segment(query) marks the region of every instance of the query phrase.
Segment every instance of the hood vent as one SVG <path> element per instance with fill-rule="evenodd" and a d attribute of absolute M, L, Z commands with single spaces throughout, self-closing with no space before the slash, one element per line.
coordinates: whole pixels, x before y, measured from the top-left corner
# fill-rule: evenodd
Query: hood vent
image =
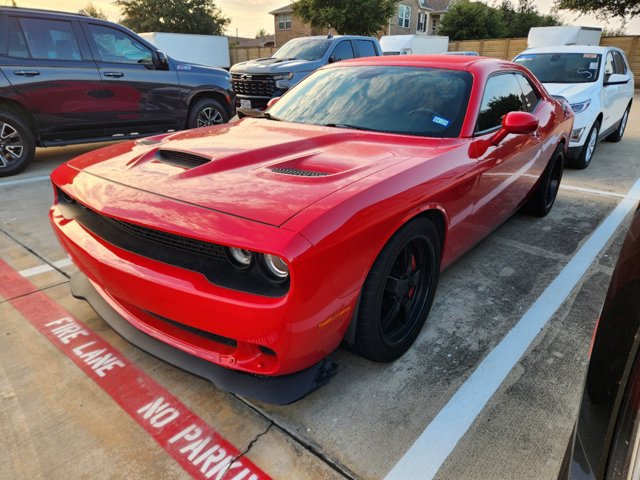
<path fill-rule="evenodd" d="M 211 158 L 185 152 L 173 150 L 164 150 L 158 150 L 155 158 L 161 162 L 185 168 L 194 168 L 210 162 Z"/>
<path fill-rule="evenodd" d="M 316 171 L 296 169 L 294 168 L 273 168 L 272 171 L 280 174 L 297 176 L 316 177 L 326 176 L 330 173 Z"/>

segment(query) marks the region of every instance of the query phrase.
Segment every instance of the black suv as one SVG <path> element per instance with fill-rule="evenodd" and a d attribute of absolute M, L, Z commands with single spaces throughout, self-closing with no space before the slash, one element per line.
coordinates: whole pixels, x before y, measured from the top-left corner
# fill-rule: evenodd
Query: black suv
<path fill-rule="evenodd" d="M 222 69 L 188 64 L 170 58 L 134 33 L 122 26 L 83 15 L 8 7 L 0 9 L 0 177 L 21 172 L 35 156 L 35 146 L 56 146 L 136 137 L 227 122 L 235 113 L 235 99 L 228 72 Z"/>

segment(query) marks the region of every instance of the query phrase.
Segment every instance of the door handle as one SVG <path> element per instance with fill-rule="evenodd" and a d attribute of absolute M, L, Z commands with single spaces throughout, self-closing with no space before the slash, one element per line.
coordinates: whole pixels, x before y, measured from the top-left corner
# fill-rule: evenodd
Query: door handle
<path fill-rule="evenodd" d="M 106 77 L 119 78 L 124 76 L 125 75 L 121 72 L 105 72 L 102 74 Z"/>
<path fill-rule="evenodd" d="M 13 72 L 14 74 L 20 76 L 31 77 L 40 75 L 40 71 L 30 70 L 17 70 Z"/>

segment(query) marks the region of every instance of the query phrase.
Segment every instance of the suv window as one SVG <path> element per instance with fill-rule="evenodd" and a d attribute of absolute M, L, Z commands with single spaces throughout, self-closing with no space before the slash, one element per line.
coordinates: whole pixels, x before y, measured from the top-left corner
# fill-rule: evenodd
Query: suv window
<path fill-rule="evenodd" d="M 79 61 L 83 59 L 70 21 L 48 20 L 33 18 L 21 18 L 18 23 L 17 18 L 10 18 L 9 25 L 8 55 L 15 57 L 54 60 Z"/>
<path fill-rule="evenodd" d="M 98 59 L 104 62 L 132 64 L 153 64 L 153 52 L 141 43 L 117 29 L 99 25 L 89 24 L 89 30 L 94 42 L 97 51 Z"/>
<path fill-rule="evenodd" d="M 627 69 L 625 61 L 621 53 L 616 51 L 613 51 L 614 64 L 615 68 L 615 73 L 621 74 L 625 74 L 627 73 Z"/>
<path fill-rule="evenodd" d="M 522 90 L 524 103 L 527 111 L 532 113 L 537 105 L 540 98 L 528 79 L 522 74 L 518 73 L 516 76 L 520 84 Z"/>
<path fill-rule="evenodd" d="M 605 65 L 604 80 L 605 84 L 609 79 L 610 75 L 616 73 L 615 70 L 615 64 L 613 58 L 613 52 L 609 52 L 606 57 Z"/>
<path fill-rule="evenodd" d="M 353 47 L 352 49 L 351 41 L 347 40 L 346 41 L 342 41 L 338 43 L 334 50 L 332 54 L 336 61 L 339 61 L 354 58 Z"/>
<path fill-rule="evenodd" d="M 363 57 L 376 56 L 376 52 L 375 47 L 372 41 L 364 40 L 355 40 L 355 42 L 359 57 Z"/>
<path fill-rule="evenodd" d="M 522 98 L 522 93 L 520 85 L 514 74 L 500 74 L 489 78 L 484 93 L 478 118 L 476 132 L 482 132 L 493 129 L 500 126 L 502 121 L 503 116 L 512 111 L 526 111 Z"/>

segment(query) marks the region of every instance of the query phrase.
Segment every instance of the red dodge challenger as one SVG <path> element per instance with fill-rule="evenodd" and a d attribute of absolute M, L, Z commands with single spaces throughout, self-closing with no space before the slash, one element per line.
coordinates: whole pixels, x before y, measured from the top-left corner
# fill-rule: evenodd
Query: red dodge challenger
<path fill-rule="evenodd" d="M 271 105 L 262 118 L 121 143 L 83 155 L 58 168 L 52 175 L 56 198 L 50 214 L 55 233 L 81 272 L 72 279 L 73 295 L 88 300 L 101 317 L 130 342 L 168 362 L 213 381 L 220 388 L 273 403 L 291 403 L 326 382 L 336 368 L 326 357 L 342 342 L 369 360 L 388 362 L 400 357 L 414 343 L 430 311 L 440 271 L 521 208 L 541 217 L 551 210 L 560 184 L 573 118 L 567 102 L 552 98 L 527 69 L 512 63 L 483 57 L 435 56 L 374 57 L 336 63 L 317 71 Z"/>

